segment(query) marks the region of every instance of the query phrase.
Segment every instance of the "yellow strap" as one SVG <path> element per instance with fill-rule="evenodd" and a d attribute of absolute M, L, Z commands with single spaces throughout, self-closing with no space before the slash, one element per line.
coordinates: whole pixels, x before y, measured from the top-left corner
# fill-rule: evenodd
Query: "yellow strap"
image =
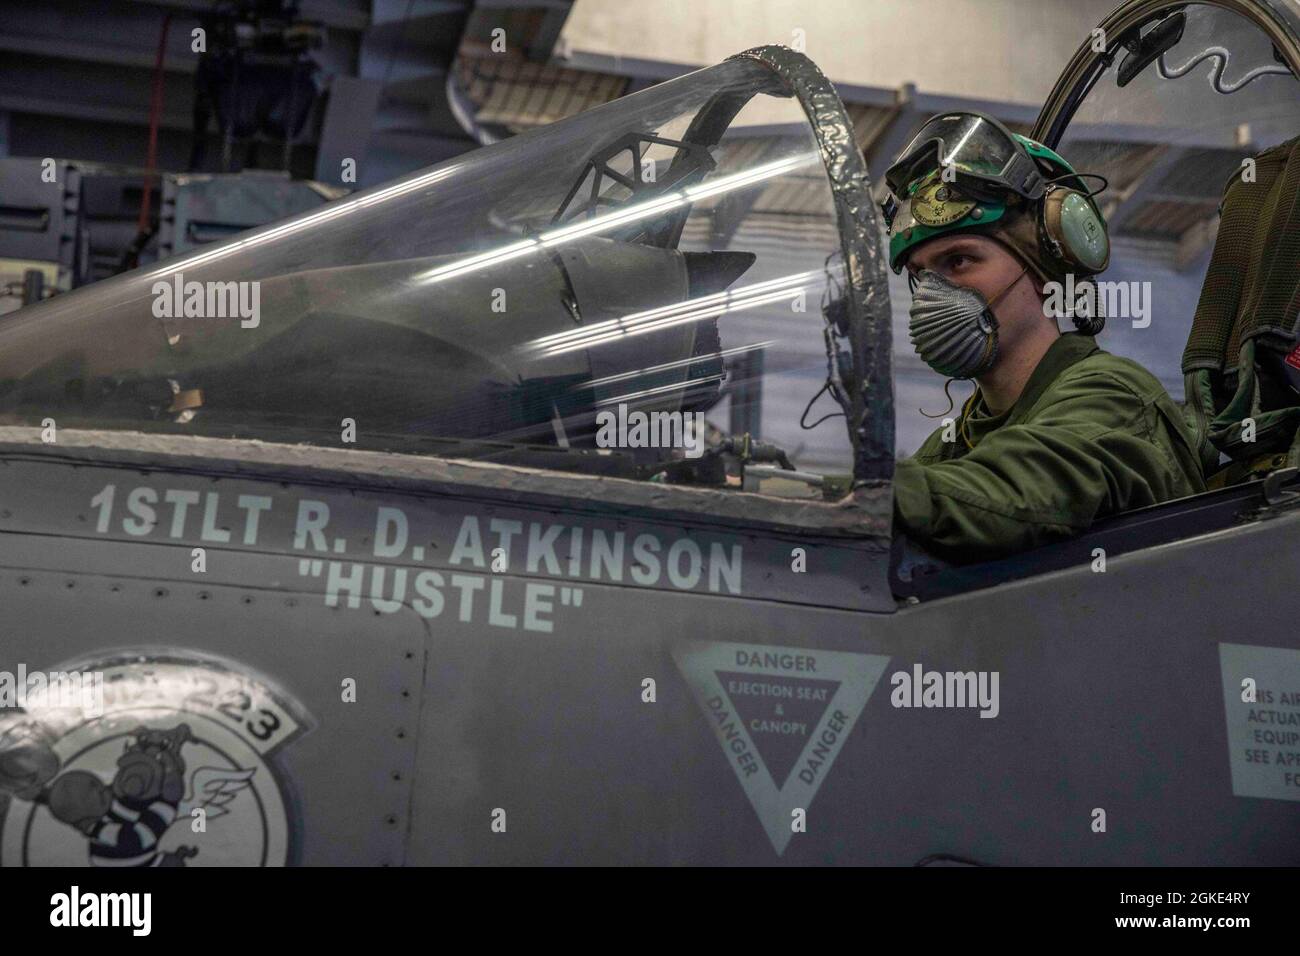
<path fill-rule="evenodd" d="M 978 385 L 976 389 L 964 404 L 961 419 L 961 425 L 960 429 L 962 437 L 968 448 L 972 450 L 974 446 L 969 437 L 966 430 L 967 421 L 973 404 L 979 393 Z"/>

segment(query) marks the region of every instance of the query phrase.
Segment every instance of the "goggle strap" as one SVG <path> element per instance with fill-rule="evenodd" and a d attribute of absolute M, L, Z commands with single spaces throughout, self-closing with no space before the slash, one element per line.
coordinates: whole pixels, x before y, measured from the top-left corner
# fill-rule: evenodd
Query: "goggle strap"
<path fill-rule="evenodd" d="M 1012 190 L 1025 197 L 1032 200 L 1039 198 L 1045 190 L 1044 178 L 1035 161 L 1023 149 L 1014 156 L 1004 175 Z"/>

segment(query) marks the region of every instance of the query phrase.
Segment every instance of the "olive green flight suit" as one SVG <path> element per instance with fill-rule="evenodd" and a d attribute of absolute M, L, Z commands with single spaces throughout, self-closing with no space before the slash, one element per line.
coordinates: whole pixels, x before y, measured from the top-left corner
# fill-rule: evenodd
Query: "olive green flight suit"
<path fill-rule="evenodd" d="M 1136 362 L 1101 351 L 1090 335 L 1065 333 L 1046 351 L 1012 409 L 991 416 L 980 395 L 949 431 L 955 441 L 944 442 L 943 427 L 930 436 L 913 457 L 897 462 L 894 483 L 894 527 L 939 557 L 957 562 L 994 558 L 1078 534 L 1105 515 L 1194 494 L 1206 489 L 1192 436 L 1177 407 L 1157 379 Z"/>

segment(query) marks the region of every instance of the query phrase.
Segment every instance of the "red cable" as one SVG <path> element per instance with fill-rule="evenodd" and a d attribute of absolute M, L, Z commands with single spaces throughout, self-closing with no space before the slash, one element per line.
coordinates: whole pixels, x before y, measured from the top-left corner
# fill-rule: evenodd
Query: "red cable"
<path fill-rule="evenodd" d="M 156 56 L 152 86 L 148 148 L 143 195 L 137 228 L 139 233 L 144 233 L 148 227 L 152 192 L 157 156 L 157 138 L 162 109 L 165 49 L 172 14 L 168 12 L 163 19 Z"/>

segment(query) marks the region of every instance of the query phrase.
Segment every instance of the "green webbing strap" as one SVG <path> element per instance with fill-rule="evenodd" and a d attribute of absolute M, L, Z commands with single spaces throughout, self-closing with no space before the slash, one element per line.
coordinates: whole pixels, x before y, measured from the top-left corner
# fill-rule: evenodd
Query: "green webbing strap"
<path fill-rule="evenodd" d="M 1211 372 L 1207 369 L 1197 369 L 1184 374 L 1185 398 L 1182 407 L 1183 415 L 1193 435 L 1193 447 L 1199 458 L 1203 474 L 1209 476 L 1218 468 L 1220 452 L 1209 440 L 1210 422 L 1216 416 L 1211 386 Z"/>
<path fill-rule="evenodd" d="M 1300 294 L 1300 206 L 1300 136 L 1260 153 L 1255 159 L 1253 182 L 1244 178 L 1244 169 L 1235 172 L 1224 191 L 1219 229 L 1181 366 L 1185 374 L 1201 368 L 1222 372 L 1238 364 L 1241 343 L 1265 332 L 1286 340 L 1294 337 Z"/>
<path fill-rule="evenodd" d="M 1292 449 L 1300 423 L 1300 407 L 1293 406 L 1276 409 L 1261 408 L 1260 391 L 1255 362 L 1257 339 L 1251 338 L 1242 344 L 1238 370 L 1238 386 L 1236 391 L 1217 415 L 1208 422 L 1207 435 L 1213 446 L 1237 462 L 1248 462 L 1265 455 L 1287 453 Z"/>
<path fill-rule="evenodd" d="M 1258 348 L 1293 348 L 1300 314 L 1300 136 L 1261 152 L 1255 159 L 1253 181 L 1237 170 L 1224 190 L 1220 226 L 1182 362 L 1186 391 L 1184 414 L 1192 428 L 1206 475 L 1217 470 L 1219 451 L 1233 459 L 1235 473 L 1247 474 L 1253 465 L 1270 462 L 1271 456 L 1300 454 L 1296 444 L 1300 420 L 1300 407 L 1263 408 L 1256 354 Z M 1225 401 L 1223 397 L 1234 384 L 1230 372 L 1236 367 L 1235 391 Z M 1283 391 L 1265 388 L 1265 394 Z"/>

